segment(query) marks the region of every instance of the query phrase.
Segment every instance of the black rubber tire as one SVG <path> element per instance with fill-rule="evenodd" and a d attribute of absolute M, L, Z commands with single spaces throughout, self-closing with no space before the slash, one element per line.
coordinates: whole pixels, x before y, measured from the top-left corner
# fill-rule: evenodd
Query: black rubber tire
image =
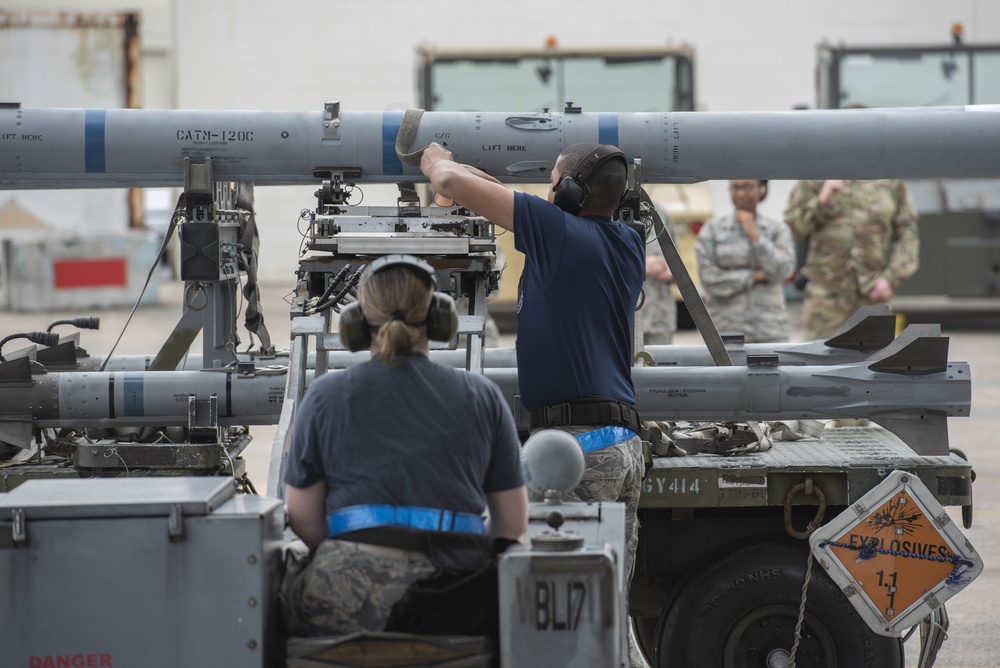
<path fill-rule="evenodd" d="M 650 666 L 654 665 L 655 645 L 656 634 L 659 619 L 656 617 L 633 617 L 632 619 L 635 625 L 637 641 Z"/>
<path fill-rule="evenodd" d="M 807 563 L 806 543 L 770 542 L 745 545 L 708 564 L 684 584 L 668 608 L 661 613 L 656 634 L 656 653 L 654 665 L 663 668 L 698 666 L 730 668 L 768 668 L 784 664 L 779 658 L 787 658 L 793 642 Z M 901 639 L 880 636 L 871 631 L 846 598 L 818 564 L 814 562 L 808 593 L 801 638 L 796 655 L 796 665 L 811 668 L 901 668 L 905 662 Z"/>

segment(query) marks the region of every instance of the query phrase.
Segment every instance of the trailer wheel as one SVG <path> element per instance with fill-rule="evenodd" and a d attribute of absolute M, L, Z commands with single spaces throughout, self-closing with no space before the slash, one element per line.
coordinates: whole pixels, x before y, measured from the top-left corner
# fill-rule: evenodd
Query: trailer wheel
<path fill-rule="evenodd" d="M 659 618 L 651 616 L 647 617 L 632 617 L 636 632 L 636 635 L 639 647 L 645 656 L 650 665 L 653 665 L 653 658 L 655 654 L 655 641 Z"/>
<path fill-rule="evenodd" d="M 656 634 L 656 666 L 673 668 L 698 665 L 732 668 L 774 668 L 787 665 L 793 643 L 807 561 L 807 547 L 804 543 L 772 542 L 744 546 L 709 564 L 687 581 L 670 606 L 661 613 Z M 813 564 L 800 642 L 795 659 L 796 665 L 811 668 L 902 667 L 905 659 L 901 639 L 880 636 L 871 631 L 849 602 L 818 564 Z"/>

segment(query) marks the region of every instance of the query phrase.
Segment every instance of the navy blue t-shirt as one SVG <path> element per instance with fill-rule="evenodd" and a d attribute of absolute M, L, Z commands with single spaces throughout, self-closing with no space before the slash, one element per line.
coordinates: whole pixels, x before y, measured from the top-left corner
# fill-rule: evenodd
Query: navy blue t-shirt
<path fill-rule="evenodd" d="M 514 207 L 514 247 L 525 254 L 525 264 L 519 288 L 517 350 L 519 387 L 522 400 L 529 411 L 574 399 L 599 396 L 634 404 L 635 396 L 631 376 L 632 324 L 645 273 L 643 241 L 636 230 L 610 219 L 573 216 L 537 196 L 516 192 Z"/>
<path fill-rule="evenodd" d="M 389 368 L 377 357 L 341 371 L 333 371 L 313 380 L 298 410 L 286 463 L 285 483 L 302 489 L 325 479 L 328 487 L 326 512 L 358 504 L 385 504 L 418 506 L 481 514 L 487 505 L 486 494 L 514 489 L 524 484 L 520 460 L 520 444 L 511 412 L 498 386 L 483 375 L 438 364 L 419 354 L 406 355 L 401 367 Z"/>

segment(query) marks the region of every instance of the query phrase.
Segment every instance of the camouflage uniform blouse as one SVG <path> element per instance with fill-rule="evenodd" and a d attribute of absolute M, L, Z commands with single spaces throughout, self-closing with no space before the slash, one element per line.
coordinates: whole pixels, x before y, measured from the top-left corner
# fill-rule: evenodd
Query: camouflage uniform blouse
<path fill-rule="evenodd" d="M 645 345 L 671 345 L 677 329 L 677 305 L 671 288 L 673 281 L 665 282 L 647 274 L 644 279 L 643 290 L 644 300 L 640 311 Z M 659 241 L 655 238 L 648 241 L 645 248 L 646 256 L 663 256 Z M 676 233 L 672 222 L 664 216 L 664 221 L 671 238 L 676 241 Z"/>
<path fill-rule="evenodd" d="M 708 221 L 698 234 L 696 248 L 700 282 L 707 296 L 707 307 L 720 332 L 743 332 L 747 342 L 767 342 L 784 341 L 789 338 L 790 326 L 783 285 L 794 268 L 795 252 L 790 232 L 783 223 L 758 213 L 755 224 L 761 234 L 758 243 L 752 243 L 742 226 L 732 212 Z M 766 282 L 754 283 L 755 270 L 764 271 Z"/>
<path fill-rule="evenodd" d="M 796 239 L 809 237 L 808 252 L 804 273 L 810 280 L 829 290 L 846 291 L 866 297 L 879 275 L 885 276 L 895 287 L 914 274 L 918 266 L 919 242 L 916 211 L 904 181 L 899 180 L 851 181 L 823 207 L 817 200 L 823 181 L 800 181 L 793 190 L 785 212 L 785 219 Z"/>

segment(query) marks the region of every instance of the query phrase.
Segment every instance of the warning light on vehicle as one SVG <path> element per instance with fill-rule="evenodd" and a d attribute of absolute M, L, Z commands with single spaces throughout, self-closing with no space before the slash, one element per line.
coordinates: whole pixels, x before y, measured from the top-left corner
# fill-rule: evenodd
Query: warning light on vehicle
<path fill-rule="evenodd" d="M 964 28 L 963 24 L 959 22 L 956 22 L 951 25 L 951 35 L 953 40 L 955 44 L 961 44 L 964 34 Z"/>

